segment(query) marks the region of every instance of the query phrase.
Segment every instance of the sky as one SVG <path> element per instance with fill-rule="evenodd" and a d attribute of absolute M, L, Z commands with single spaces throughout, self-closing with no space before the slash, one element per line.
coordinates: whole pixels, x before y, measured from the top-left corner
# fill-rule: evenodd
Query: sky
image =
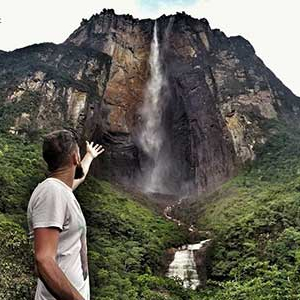
<path fill-rule="evenodd" d="M 131 14 L 137 18 L 156 18 L 164 14 L 168 15 L 184 11 L 195 18 L 207 18 L 212 29 L 219 28 L 228 36 L 240 35 L 247 39 L 253 46 L 257 54 L 282 82 L 296 94 L 300 97 L 300 80 L 297 72 L 300 67 L 298 56 L 300 52 L 300 41 L 299 36 L 300 20 L 299 16 L 300 8 L 300 0 L 172 0 L 87 0 L 83 1 L 65 0 L 0 0 L 0 50 L 9 51 L 36 43 L 47 42 L 61 43 L 77 28 L 83 18 L 89 19 L 93 14 L 101 12 L 103 8 L 113 8 L 117 14 Z"/>

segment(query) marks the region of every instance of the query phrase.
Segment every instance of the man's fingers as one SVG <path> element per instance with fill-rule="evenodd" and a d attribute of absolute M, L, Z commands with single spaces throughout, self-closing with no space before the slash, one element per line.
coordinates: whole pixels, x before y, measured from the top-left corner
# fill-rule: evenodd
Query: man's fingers
<path fill-rule="evenodd" d="M 100 145 L 97 144 L 95 148 L 96 151 L 97 149 L 97 151 L 103 147 L 104 146 Z"/>
<path fill-rule="evenodd" d="M 105 149 L 101 149 L 101 150 L 96 152 L 96 156 L 100 155 L 101 153 L 105 151 Z"/>
<path fill-rule="evenodd" d="M 98 155 L 105 151 L 105 150 L 101 144 L 97 144 L 93 145 L 94 144 L 93 140 L 90 144 L 87 140 L 86 142 L 88 146 L 89 145 L 95 152 L 96 150 L 97 155 Z"/>

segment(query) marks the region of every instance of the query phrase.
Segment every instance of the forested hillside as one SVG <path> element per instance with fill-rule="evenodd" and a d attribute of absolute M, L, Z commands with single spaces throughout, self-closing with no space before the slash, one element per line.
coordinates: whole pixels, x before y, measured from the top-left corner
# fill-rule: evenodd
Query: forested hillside
<path fill-rule="evenodd" d="M 268 124 L 265 130 L 272 133 L 269 142 L 257 149 L 257 160 L 249 165 L 235 178 L 225 184 L 215 192 L 198 200 L 181 212 L 181 217 L 189 219 L 195 217 L 197 226 L 202 229 L 211 231 L 215 242 L 209 283 L 201 299 L 281 299 L 300 299 L 300 199 L 300 132 L 298 128 L 287 128 L 283 125 L 278 123 Z"/>
<path fill-rule="evenodd" d="M 163 255 L 165 250 L 173 246 L 177 246 L 185 242 L 185 237 L 175 224 L 166 221 L 160 216 L 144 207 L 127 194 L 119 192 L 112 184 L 88 176 L 85 182 L 75 190 L 75 194 L 82 207 L 88 226 L 88 253 L 91 278 L 92 299 L 170 299 L 184 293 L 180 286 L 175 286 L 175 282 L 159 276 L 163 268 Z M 6 134 L 0 134 L 0 160 L 1 164 L 0 181 L 0 265 L 1 272 L 0 281 L 0 299 L 28 300 L 34 293 L 36 282 L 34 275 L 33 250 L 27 238 L 27 229 L 26 210 L 30 195 L 36 185 L 45 178 L 46 167 L 41 157 L 41 145 L 37 142 L 33 143 L 20 137 Z"/>

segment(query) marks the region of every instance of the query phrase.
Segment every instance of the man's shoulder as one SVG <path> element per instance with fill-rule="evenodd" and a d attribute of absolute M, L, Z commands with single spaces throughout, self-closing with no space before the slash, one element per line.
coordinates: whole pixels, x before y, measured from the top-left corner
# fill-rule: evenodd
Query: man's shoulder
<path fill-rule="evenodd" d="M 40 198 L 41 195 L 45 194 L 49 195 L 53 193 L 54 194 L 58 193 L 63 196 L 64 195 L 66 195 L 64 187 L 58 182 L 48 177 L 39 183 L 37 185 L 33 191 L 30 197 L 29 204 L 33 202 L 37 199 Z"/>
<path fill-rule="evenodd" d="M 33 191 L 32 194 L 33 195 L 39 192 L 50 190 L 58 190 L 62 189 L 62 187 L 59 182 L 52 180 L 50 179 L 52 178 L 47 178 L 45 179 L 39 183 L 37 185 Z"/>

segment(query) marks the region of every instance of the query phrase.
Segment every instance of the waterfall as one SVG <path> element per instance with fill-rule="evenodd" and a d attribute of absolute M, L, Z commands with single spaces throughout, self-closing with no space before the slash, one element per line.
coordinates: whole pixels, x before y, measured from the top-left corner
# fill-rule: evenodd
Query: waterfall
<path fill-rule="evenodd" d="M 140 110 L 140 114 L 142 119 L 142 123 L 141 130 L 139 134 L 139 142 L 143 151 L 146 155 L 150 163 L 144 172 L 142 187 L 145 192 L 166 192 L 162 181 L 167 167 L 167 159 L 163 157 L 161 152 L 164 140 L 165 133 L 162 124 L 163 103 L 162 102 L 161 91 L 166 81 L 162 71 L 162 68 L 160 60 L 160 53 L 157 32 L 157 24 L 155 20 L 153 36 L 151 46 L 149 59 L 150 71 L 150 77 L 147 83 L 145 92 L 143 105 Z"/>
<path fill-rule="evenodd" d="M 199 243 L 187 245 L 183 246 L 175 252 L 174 259 L 170 265 L 168 270 L 167 277 L 174 278 L 179 277 L 183 282 L 183 286 L 186 288 L 196 289 L 200 282 L 197 271 L 194 255 L 194 251 L 201 249 L 209 240 L 204 240 Z"/>
<path fill-rule="evenodd" d="M 166 144 L 166 137 L 162 120 L 164 109 L 163 88 L 167 88 L 167 81 L 163 72 L 162 65 L 160 59 L 160 51 L 157 30 L 157 24 L 155 20 L 149 59 L 150 71 L 150 77 L 146 86 L 143 104 L 139 111 L 141 118 L 141 127 L 138 136 L 139 144 L 143 152 L 147 157 L 148 163 L 143 171 L 143 176 L 138 183 L 145 192 L 156 192 L 165 194 L 169 193 L 165 185 L 166 179 L 168 175 L 170 164 L 169 158 L 170 154 L 165 148 Z M 183 280 L 184 287 L 194 289 L 200 284 L 194 256 L 194 252 L 202 248 L 209 239 L 196 244 L 186 245 L 184 249 L 180 249 L 175 252 L 174 261 L 170 264 L 167 277 L 178 277 Z M 176 220 L 170 214 L 174 205 L 165 208 L 164 213 L 167 219 L 172 220 L 181 226 L 180 220 Z M 173 18 L 165 31 L 165 42 L 164 47 L 167 47 L 167 42 L 170 30 L 173 23 Z M 178 204 L 180 205 L 182 198 L 180 198 Z M 189 230 L 194 231 L 191 225 Z"/>

